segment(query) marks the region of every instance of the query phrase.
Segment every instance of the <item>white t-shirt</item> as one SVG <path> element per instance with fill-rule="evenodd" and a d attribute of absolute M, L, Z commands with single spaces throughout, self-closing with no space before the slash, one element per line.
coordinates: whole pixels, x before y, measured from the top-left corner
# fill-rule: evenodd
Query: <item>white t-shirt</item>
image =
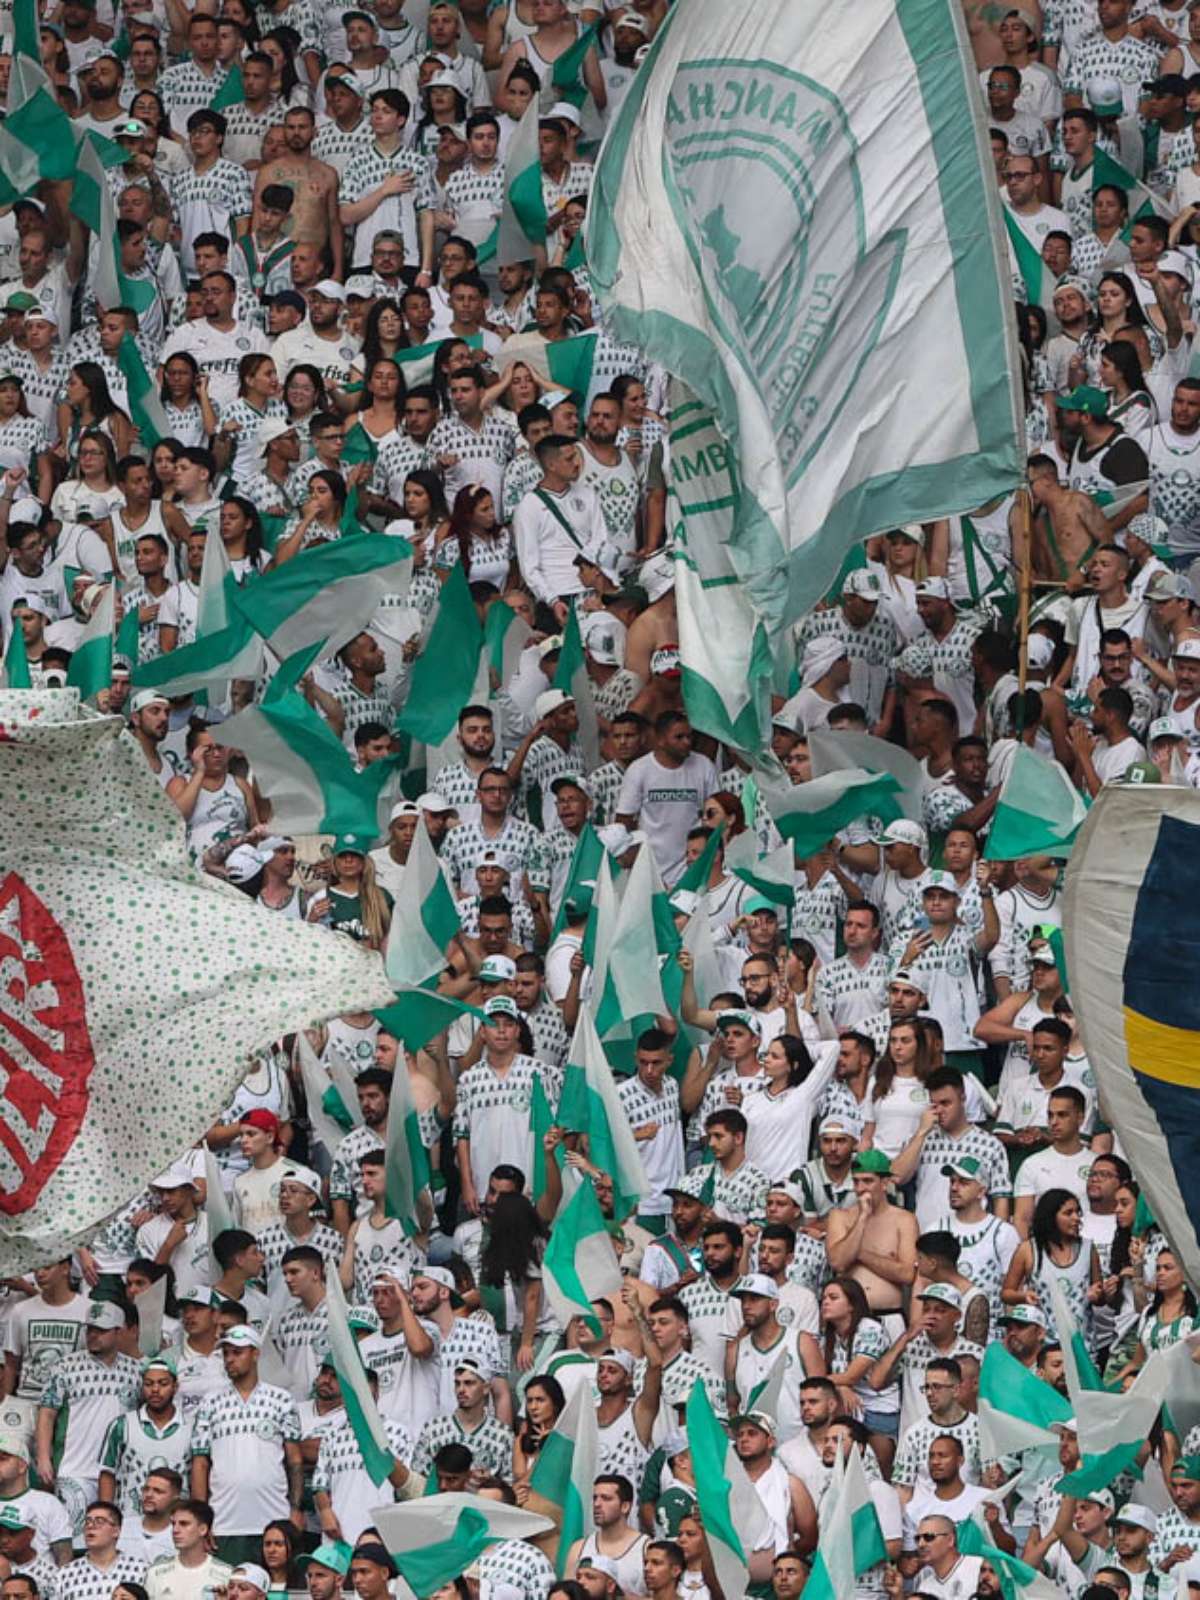
<path fill-rule="evenodd" d="M 693 752 L 678 768 L 666 767 L 653 751 L 631 762 L 623 780 L 617 808 L 618 814 L 634 816 L 638 828 L 645 833 L 661 873 L 668 886 L 673 886 L 685 869 L 687 832 L 696 825 L 701 805 L 718 787 L 717 769 L 708 757 Z"/>
<path fill-rule="evenodd" d="M 1074 1155 L 1064 1156 L 1050 1148 L 1030 1154 L 1017 1170 L 1014 1183 L 1014 1197 L 1029 1196 L 1038 1197 L 1051 1188 L 1062 1188 L 1074 1194 L 1086 1210 L 1086 1180 L 1091 1168 L 1093 1157 L 1089 1149 L 1085 1147 Z"/>

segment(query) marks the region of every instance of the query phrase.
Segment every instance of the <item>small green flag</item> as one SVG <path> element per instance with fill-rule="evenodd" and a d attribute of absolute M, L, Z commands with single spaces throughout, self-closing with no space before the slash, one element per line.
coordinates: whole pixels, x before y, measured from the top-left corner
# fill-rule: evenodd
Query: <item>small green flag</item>
<path fill-rule="evenodd" d="M 1059 764 L 1022 745 L 1018 745 L 998 798 L 984 854 L 988 861 L 1008 861 L 1035 854 L 1067 855 L 1070 851 L 1087 814 L 1088 804 Z"/>
<path fill-rule="evenodd" d="M 419 1195 L 429 1187 L 431 1169 L 427 1150 L 422 1141 L 418 1117 L 410 1097 L 407 1067 L 401 1059 L 393 1076 L 385 1146 L 385 1214 L 400 1221 L 405 1235 L 411 1239 L 421 1232 L 418 1211 Z"/>
<path fill-rule="evenodd" d="M 219 111 L 244 101 L 244 86 L 242 70 L 240 64 L 235 64 L 228 72 L 223 84 L 218 89 L 210 102 L 210 109 Z"/>
<path fill-rule="evenodd" d="M 118 365 L 126 380 L 130 414 L 144 446 L 152 447 L 171 435 L 171 428 L 159 394 L 144 364 L 132 335 L 125 333 L 117 354 Z"/>
<path fill-rule="evenodd" d="M 23 630 L 20 621 L 11 617 L 12 632 L 4 662 L 5 686 L 10 689 L 32 689 L 32 682 Z"/>
<path fill-rule="evenodd" d="M 424 649 L 413 664 L 408 699 L 398 721 L 398 729 L 432 746 L 441 743 L 455 726 L 459 712 L 467 704 L 475 682 L 483 636 L 480 623 L 462 562 L 455 564 L 442 588 L 436 615 Z"/>
<path fill-rule="evenodd" d="M 590 95 L 583 76 L 585 62 L 589 52 L 595 49 L 600 25 L 596 23 L 581 31 L 574 45 L 556 59 L 553 64 L 551 80 L 560 100 L 567 102 L 579 109 Z"/>
<path fill-rule="evenodd" d="M 99 692 L 110 687 L 112 680 L 113 640 L 115 605 L 115 586 L 109 583 L 90 619 L 85 625 L 68 666 L 66 683 L 79 689 L 81 700 L 95 699 Z"/>
<path fill-rule="evenodd" d="M 719 824 L 712 832 L 702 851 L 695 861 L 688 866 L 676 885 L 676 890 L 683 890 L 702 895 L 707 891 L 710 875 L 724 836 L 724 824 Z"/>
<path fill-rule="evenodd" d="M 430 1596 L 475 1563 L 486 1548 L 496 1540 L 483 1514 L 468 1506 L 460 1511 L 454 1533 L 449 1539 L 427 1544 L 420 1548 L 402 1552 L 393 1552 L 393 1558 L 403 1578 L 418 1597 Z"/>

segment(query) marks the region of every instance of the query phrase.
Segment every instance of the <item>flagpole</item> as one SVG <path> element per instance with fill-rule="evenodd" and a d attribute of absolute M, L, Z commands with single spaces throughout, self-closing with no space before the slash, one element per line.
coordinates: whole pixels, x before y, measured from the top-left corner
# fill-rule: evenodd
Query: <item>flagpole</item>
<path fill-rule="evenodd" d="M 1017 524 L 1020 534 L 1021 553 L 1018 574 L 1018 630 L 1019 652 L 1018 670 L 1020 698 L 1017 717 L 1017 737 L 1024 731 L 1024 702 L 1028 673 L 1028 650 L 1032 581 L 1032 529 L 1031 496 L 1028 487 L 1024 486 L 1017 491 Z"/>

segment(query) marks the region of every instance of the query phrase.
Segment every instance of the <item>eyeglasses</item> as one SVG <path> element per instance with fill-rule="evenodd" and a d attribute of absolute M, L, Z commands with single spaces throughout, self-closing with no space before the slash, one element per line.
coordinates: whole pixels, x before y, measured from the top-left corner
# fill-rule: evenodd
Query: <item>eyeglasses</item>
<path fill-rule="evenodd" d="M 109 1516 L 96 1516 L 87 1516 L 84 1520 L 84 1526 L 107 1526 L 116 1527 L 120 1525 Z"/>
<path fill-rule="evenodd" d="M 932 1542 L 936 1539 L 947 1536 L 943 1530 L 942 1532 L 928 1532 L 922 1533 L 918 1532 L 916 1536 L 916 1542 L 920 1544 Z"/>

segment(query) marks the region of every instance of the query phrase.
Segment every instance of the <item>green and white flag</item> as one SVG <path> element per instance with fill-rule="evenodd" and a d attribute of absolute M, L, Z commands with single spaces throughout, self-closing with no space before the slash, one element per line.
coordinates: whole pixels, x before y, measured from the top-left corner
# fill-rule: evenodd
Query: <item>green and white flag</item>
<path fill-rule="evenodd" d="M 73 690 L 0 692 L 4 805 L 0 809 L 0 921 L 0 943 L 11 972 L 5 1000 L 14 1022 L 6 1038 L 10 1092 L 8 1154 L 0 1213 L 0 1274 L 8 1276 L 39 1262 L 64 1257 L 213 1126 L 258 1052 L 280 1037 L 335 1015 L 387 1004 L 393 996 L 378 953 L 303 922 L 277 917 L 190 863 L 179 816 L 128 737 L 121 718 L 95 716 Z"/>
<path fill-rule="evenodd" d="M 223 1271 L 215 1252 L 215 1242 L 220 1235 L 235 1228 L 237 1223 L 224 1190 L 220 1168 L 210 1147 L 205 1143 L 203 1147 L 203 1160 L 205 1184 L 204 1212 L 207 1224 L 208 1246 L 214 1281 L 220 1277 Z"/>
<path fill-rule="evenodd" d="M 1092 192 L 1105 185 L 1117 187 L 1125 193 L 1129 220 L 1121 235 L 1126 241 L 1134 223 L 1145 217 L 1158 216 L 1170 221 L 1172 213 L 1167 203 L 1124 166 L 1097 146 L 1093 152 L 1092 175 Z"/>
<path fill-rule="evenodd" d="M 417 1113 L 411 1098 L 407 1067 L 401 1057 L 393 1075 L 385 1147 L 385 1214 L 400 1221 L 406 1237 L 415 1239 L 422 1231 L 418 1209 L 419 1196 L 429 1188 L 431 1174 L 428 1152 L 422 1140 Z"/>
<path fill-rule="evenodd" d="M 67 685 L 78 689 L 82 700 L 94 700 L 99 691 L 111 687 L 115 612 L 115 583 L 111 582 L 105 586 L 104 592 L 90 618 L 83 628 L 67 669 Z"/>
<path fill-rule="evenodd" d="M 437 353 L 446 338 L 441 338 L 421 345 L 398 350 L 392 358 L 400 368 L 406 387 L 410 388 L 430 382 L 433 378 Z M 462 338 L 454 337 L 456 343 L 464 343 L 473 349 L 482 351 L 483 341 L 481 334 L 475 334 Z"/>
<path fill-rule="evenodd" d="M 175 698 L 205 690 L 213 702 L 224 698 L 230 680 L 258 678 L 264 664 L 261 641 L 235 609 L 238 589 L 223 539 L 214 531 L 205 542 L 198 594 L 196 633 L 193 642 L 134 666 L 132 680 L 135 687 L 150 687 Z"/>
<path fill-rule="evenodd" d="M 565 1195 L 552 1225 L 543 1260 L 544 1289 L 556 1315 L 563 1326 L 574 1316 L 584 1317 L 598 1338 L 601 1330 L 590 1303 L 600 1297 L 620 1297 L 622 1277 L 612 1241 L 591 1182 L 579 1181 L 573 1195 Z"/>
<path fill-rule="evenodd" d="M 595 24 L 581 30 L 575 43 L 554 61 L 551 74 L 551 81 L 558 98 L 580 109 L 590 95 L 582 74 L 588 54 L 596 50 L 599 24 Z"/>
<path fill-rule="evenodd" d="M 774 904 L 790 911 L 795 903 L 793 844 L 787 840 L 773 851 L 759 854 L 756 836 L 749 828 L 730 840 L 725 853 L 726 868 L 730 874 L 748 885 Z"/>
<path fill-rule="evenodd" d="M 1166 1351 L 1154 1351 L 1126 1391 L 1107 1391 L 1061 1289 L 1051 1276 L 1049 1290 L 1054 1321 L 1060 1337 L 1067 1388 L 1073 1410 L 1081 1457 L 1079 1465 L 1066 1481 L 1072 1486 L 1069 1492 L 1083 1494 L 1105 1487 L 1131 1466 L 1159 1418 L 1172 1374 Z"/>
<path fill-rule="evenodd" d="M 373 840 L 379 832 L 377 813 L 380 792 L 396 771 L 392 760 L 379 761 L 359 772 L 346 748 L 328 724 L 294 687 L 295 677 L 311 662 L 312 652 L 302 652 L 282 667 L 260 702 L 246 707 L 224 723 L 221 736 L 245 753 L 263 789 L 272 797 L 272 826 L 288 834 L 353 833 Z M 251 637 L 251 644 L 260 649 L 258 638 Z"/>
<path fill-rule="evenodd" d="M 558 388 L 577 395 L 582 406 L 591 391 L 598 344 L 598 333 L 589 331 L 548 343 L 539 333 L 517 334 L 507 341 L 497 359 L 501 372 L 518 361 L 526 364 L 542 379 Z"/>
<path fill-rule="evenodd" d="M 896 798 L 899 785 L 891 773 L 871 773 L 857 769 L 845 769 L 794 786 L 774 781 L 760 773 L 758 788 L 782 837 L 791 843 L 798 859 L 804 859 L 825 847 L 843 827 L 869 814 L 890 822 L 901 813 Z"/>
<path fill-rule="evenodd" d="M 509 1506 L 466 1492 L 444 1492 L 401 1503 L 382 1505 L 371 1512 L 372 1519 L 403 1578 L 417 1596 L 426 1597 L 473 1566 L 488 1545 L 505 1540 L 531 1539 L 555 1529 L 552 1518 L 515 1506 Z"/>
<path fill-rule="evenodd" d="M 596 1027 L 601 1036 L 605 1038 L 617 1022 L 648 1014 L 663 1015 L 668 1009 L 663 994 L 654 921 L 654 897 L 664 888 L 651 849 L 640 849 L 624 882 L 607 953 L 607 980 L 617 1004 L 599 986 L 593 991 L 602 997 L 597 1006 Z"/>
<path fill-rule="evenodd" d="M 1088 804 L 1059 764 L 1020 744 L 1016 749 L 996 805 L 984 853 L 985 859 L 1006 861 L 1034 854 L 1069 855 L 1078 831 L 1087 815 Z"/>
<path fill-rule="evenodd" d="M 575 703 L 579 722 L 578 736 L 587 772 L 593 772 L 600 764 L 600 737 L 598 720 L 576 608 L 570 607 L 552 685 L 571 696 Z"/>
<path fill-rule="evenodd" d="M 686 1429 L 701 1516 L 718 1582 L 725 1595 L 744 1596 L 749 1582 L 748 1559 L 752 1553 L 772 1539 L 765 1508 L 734 1450 L 732 1441 L 715 1416 L 702 1380 L 697 1379 L 686 1402 Z"/>
<path fill-rule="evenodd" d="M 1068 1420 L 1072 1414 L 1070 1404 L 1059 1392 L 1026 1368 L 999 1343 L 988 1344 L 980 1374 L 978 1415 L 983 1455 L 987 1460 L 1041 1446 L 1057 1449 L 1058 1435 L 1051 1431 L 1054 1425 Z"/>
<path fill-rule="evenodd" d="M 1052 336 L 1060 330 L 1053 308 L 1053 296 L 1057 279 L 1046 265 L 1038 248 L 1026 233 L 1009 207 L 1002 204 L 1002 214 L 1013 264 L 1024 286 L 1026 305 L 1041 307 L 1046 316 L 1048 336 Z"/>
<path fill-rule="evenodd" d="M 69 209 L 96 237 L 98 247 L 93 287 L 97 302 L 103 311 L 127 306 L 142 315 L 153 303 L 157 290 L 151 281 L 130 279 L 122 270 L 114 203 L 100 155 L 91 141 L 85 138 L 78 148 L 74 182 Z"/>
<path fill-rule="evenodd" d="M 539 138 L 539 103 L 535 94 L 510 139 L 505 160 L 504 190 L 501 214 L 495 232 L 495 248 L 493 253 L 490 238 L 480 249 L 480 261 L 494 257 L 498 267 L 536 259 L 546 248 L 547 214 L 543 193 Z"/>
<path fill-rule="evenodd" d="M 857 1577 L 888 1560 L 886 1544 L 857 1445 L 852 1445 L 847 1455 L 839 1454 L 829 1488 L 821 1504 L 819 1543 L 805 1591 L 810 1600 L 842 1600 L 855 1592 Z"/>
<path fill-rule="evenodd" d="M 314 1051 L 304 1032 L 300 1030 L 296 1039 L 296 1056 L 300 1069 L 307 1110 L 314 1133 L 331 1157 L 335 1156 L 342 1141 L 356 1124 L 351 1115 L 351 1109 L 357 1110 L 357 1095 L 348 1106 Z"/>
<path fill-rule="evenodd" d="M 551 1432 L 542 1443 L 530 1480 L 530 1489 L 548 1503 L 560 1508 L 561 1517 L 556 1570 L 562 1577 L 572 1545 L 593 1533 L 595 1526 L 592 1507 L 593 1486 L 598 1469 L 599 1442 L 596 1412 L 591 1383 L 579 1383 L 574 1386 L 570 1398 Z"/>
<path fill-rule="evenodd" d="M 1054 1580 L 1036 1570 L 1018 1558 L 999 1549 L 989 1536 L 982 1510 L 978 1509 L 972 1516 L 958 1523 L 958 1548 L 961 1554 L 982 1556 L 991 1565 L 1000 1583 L 1002 1600 L 1062 1600 L 1062 1589 Z"/>
<path fill-rule="evenodd" d="M 614 1190 L 614 1216 L 622 1220 L 637 1208 L 637 1202 L 650 1191 L 642 1161 L 589 1008 L 581 1007 L 567 1059 L 556 1119 L 563 1128 L 587 1135 L 589 1160 L 612 1178 Z"/>
<path fill-rule="evenodd" d="M 383 534 L 355 534 L 299 553 L 296 557 L 237 588 L 230 599 L 235 612 L 262 637 L 271 651 L 283 661 L 321 641 L 323 656 L 330 656 L 369 625 L 384 594 L 406 595 L 411 572 L 412 552 L 407 540 Z"/>
<path fill-rule="evenodd" d="M 398 890 L 386 947 L 385 966 L 392 985 L 424 985 L 443 969 L 447 944 L 462 927 L 448 884 L 429 839 L 423 815 L 418 822 Z"/>
<path fill-rule="evenodd" d="M 159 393 L 147 371 L 132 335 L 126 333 L 121 342 L 117 357 L 118 365 L 126 380 L 130 415 L 144 447 L 151 448 L 165 438 L 171 437 L 172 430 Z"/>
<path fill-rule="evenodd" d="M 349 1324 L 345 1298 L 337 1272 L 329 1272 L 326 1279 L 327 1330 L 331 1354 L 346 1411 L 364 1467 L 374 1484 L 383 1485 L 393 1467 L 394 1460 L 380 1414 L 367 1382 L 366 1368 Z"/>
<path fill-rule="evenodd" d="M 12 631 L 4 659 L 1 686 L 12 690 L 33 688 L 23 629 L 19 621 L 14 617 L 10 617 Z"/>
<path fill-rule="evenodd" d="M 442 587 L 433 619 L 411 672 L 408 697 L 397 723 L 399 729 L 428 745 L 440 744 L 451 733 L 464 706 L 471 703 L 484 636 L 462 562 L 457 562 Z"/>
<path fill-rule="evenodd" d="M 875 532 L 970 510 L 1019 485 L 1024 466 L 1023 405 L 999 202 L 978 88 L 958 0 L 927 0 L 915 7 L 870 0 L 840 12 L 834 31 L 819 0 L 764 0 L 752 7 L 691 0 L 670 10 L 608 130 L 596 168 L 584 235 L 589 271 L 606 329 L 679 377 L 714 416 L 728 451 L 725 560 L 711 567 L 684 517 L 683 548 L 695 564 L 709 622 L 718 586 L 737 579 L 751 608 L 728 607 L 738 635 L 708 635 L 687 612 L 695 586 L 677 590 L 687 703 L 694 721 L 721 736 L 754 706 L 737 744 L 755 750 L 762 741 L 760 622 L 771 650 L 783 655 L 788 628 L 823 596 L 850 548 Z M 879 84 L 884 73 L 898 115 L 880 116 Z M 672 451 L 672 476 L 678 488 L 688 463 Z M 689 693 L 686 674 L 704 680 L 705 690 Z"/>
<path fill-rule="evenodd" d="M 818 778 L 832 772 L 859 769 L 873 774 L 890 773 L 900 786 L 893 797 L 905 818 L 921 822 L 923 814 L 923 794 L 929 782 L 919 761 L 904 748 L 869 734 L 815 727 L 808 735 L 813 777 Z"/>

